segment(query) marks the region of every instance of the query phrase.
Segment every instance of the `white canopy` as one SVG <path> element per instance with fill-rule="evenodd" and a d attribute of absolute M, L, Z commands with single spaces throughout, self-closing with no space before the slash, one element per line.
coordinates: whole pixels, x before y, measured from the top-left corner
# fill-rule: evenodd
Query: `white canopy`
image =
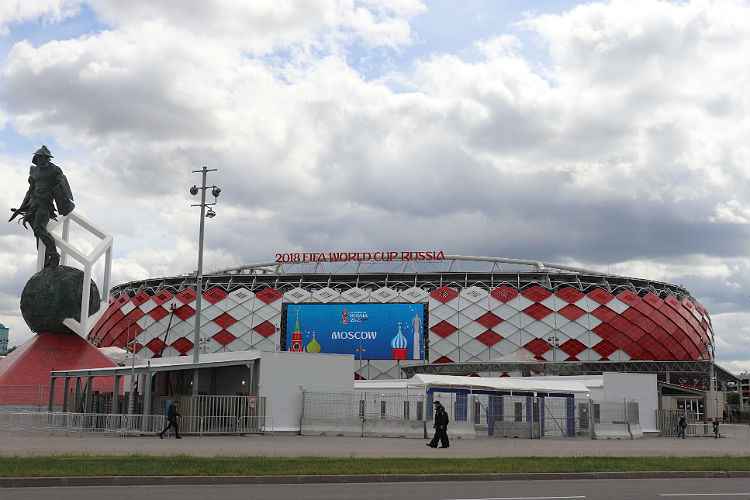
<path fill-rule="evenodd" d="M 552 380 L 541 378 L 532 379 L 520 377 L 477 377 L 417 374 L 410 379 L 394 380 L 356 381 L 354 385 L 355 390 L 378 390 L 385 391 L 421 387 L 426 389 L 439 387 L 448 388 L 460 388 L 474 390 L 483 390 L 551 393 L 559 393 L 579 395 L 589 395 L 589 389 L 581 380 L 563 380 L 559 378 Z"/>

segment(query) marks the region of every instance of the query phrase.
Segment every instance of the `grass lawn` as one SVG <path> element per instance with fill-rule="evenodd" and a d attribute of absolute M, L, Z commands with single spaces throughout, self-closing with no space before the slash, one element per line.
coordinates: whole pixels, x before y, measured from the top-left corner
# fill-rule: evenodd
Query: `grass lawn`
<path fill-rule="evenodd" d="M 332 474 L 341 475 L 364 474 L 405 474 L 544 472 L 656 471 L 729 471 L 750 470 L 750 457 L 580 457 L 558 458 L 541 457 L 456 459 L 393 458 L 243 457 L 141 456 L 137 455 L 125 456 L 62 455 L 50 457 L 0 457 L 0 477 L 62 476 L 118 476 L 141 475 L 148 476 L 175 475 L 279 475 L 296 474 L 311 475 Z"/>

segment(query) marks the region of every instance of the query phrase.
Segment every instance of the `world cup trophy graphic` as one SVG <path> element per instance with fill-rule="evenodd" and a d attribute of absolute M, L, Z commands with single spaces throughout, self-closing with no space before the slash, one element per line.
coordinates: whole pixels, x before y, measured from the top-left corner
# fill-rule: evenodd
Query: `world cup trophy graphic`
<path fill-rule="evenodd" d="M 405 336 L 403 335 L 401 327 L 401 323 L 399 321 L 398 325 L 398 329 L 397 333 L 393 338 L 391 342 L 392 355 L 392 359 L 397 360 L 406 360 L 408 353 L 408 342 Z"/>

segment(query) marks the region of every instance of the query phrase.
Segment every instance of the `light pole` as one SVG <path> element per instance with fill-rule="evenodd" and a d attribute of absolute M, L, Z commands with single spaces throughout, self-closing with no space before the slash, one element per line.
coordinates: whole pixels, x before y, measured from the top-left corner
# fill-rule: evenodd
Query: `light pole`
<path fill-rule="evenodd" d="M 553 363 L 556 362 L 556 351 L 559 347 L 560 343 L 560 339 L 557 335 L 553 333 L 547 339 L 548 342 L 552 345 L 553 349 Z"/>
<path fill-rule="evenodd" d="M 191 207 L 200 207 L 200 225 L 199 232 L 198 265 L 196 273 L 196 304 L 193 349 L 193 361 L 196 366 L 199 362 L 200 343 L 201 345 L 200 329 L 202 302 L 203 252 L 205 225 L 205 218 L 213 218 L 216 214 L 211 207 L 216 204 L 216 201 L 222 190 L 216 185 L 206 186 L 207 177 L 207 173 L 217 171 L 217 169 L 209 169 L 204 165 L 202 169 L 191 172 L 202 174 L 202 183 L 200 187 L 193 185 L 190 189 L 191 195 L 195 196 L 200 192 L 202 201 L 198 204 L 192 204 Z M 194 397 L 198 394 L 198 377 L 199 371 L 197 366 L 193 374 L 193 382 L 192 391 Z M 211 193 L 214 197 L 214 203 L 206 203 L 206 190 L 211 188 Z"/>

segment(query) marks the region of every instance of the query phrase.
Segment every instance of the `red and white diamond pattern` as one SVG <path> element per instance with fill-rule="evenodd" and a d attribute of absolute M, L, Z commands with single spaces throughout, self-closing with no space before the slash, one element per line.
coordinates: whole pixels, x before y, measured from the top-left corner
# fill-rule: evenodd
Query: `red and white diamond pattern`
<path fill-rule="evenodd" d="M 124 347 L 131 338 L 135 338 L 140 355 L 148 358 L 153 357 L 184 356 L 192 353 L 195 318 L 195 290 L 186 289 L 174 295 L 166 290 L 150 296 L 143 291 L 131 299 L 124 295 L 114 299 L 93 330 L 90 339 L 100 346 L 111 345 Z M 201 317 L 201 334 L 206 352 L 238 351 L 252 349 L 275 351 L 278 345 L 278 334 L 280 326 L 282 297 L 281 293 L 271 288 L 262 289 L 256 294 L 245 288 L 239 288 L 228 293 L 217 286 L 205 291 Z"/>
<path fill-rule="evenodd" d="M 433 363 L 467 362 L 471 361 L 568 360 L 682 360 L 707 359 L 710 355 L 711 326 L 709 316 L 702 306 L 687 299 L 680 301 L 672 296 L 662 299 L 650 293 L 642 297 L 627 289 L 614 295 L 599 287 L 585 293 L 570 286 L 552 291 L 538 285 L 529 286 L 520 290 L 509 283 L 487 291 L 477 287 L 463 288 L 443 286 L 432 291 L 429 300 L 429 361 Z"/>
<path fill-rule="evenodd" d="M 480 361 L 567 360 L 694 360 L 710 358 L 712 332 L 710 318 L 703 306 L 686 298 L 681 300 L 671 295 L 663 299 L 651 293 L 641 296 L 628 289 L 612 293 L 600 287 L 583 292 L 571 286 L 552 291 L 536 284 L 520 289 L 510 283 L 489 290 L 479 287 L 443 286 L 430 291 L 417 287 L 400 290 L 384 287 L 374 290 L 354 287 L 342 292 L 327 287 L 314 290 L 295 288 L 283 294 L 274 288 L 265 288 L 255 293 L 243 287 L 228 292 L 216 286 L 204 292 L 205 301 L 201 316 L 201 332 L 207 352 L 237 351 L 251 349 L 274 351 L 278 349 L 282 302 L 427 302 L 429 309 L 428 338 L 429 363 L 446 363 Z M 164 290 L 153 295 L 142 292 L 133 297 L 123 295 L 114 299 L 93 330 L 90 339 L 98 345 L 124 347 L 132 338 L 144 357 L 189 355 L 193 349 L 192 336 L 195 319 L 195 290 L 186 289 L 174 294 Z M 399 378 L 399 364 L 387 360 L 356 360 L 354 369 L 358 379 Z M 168 338 L 165 337 L 172 308 L 174 312 Z"/>

